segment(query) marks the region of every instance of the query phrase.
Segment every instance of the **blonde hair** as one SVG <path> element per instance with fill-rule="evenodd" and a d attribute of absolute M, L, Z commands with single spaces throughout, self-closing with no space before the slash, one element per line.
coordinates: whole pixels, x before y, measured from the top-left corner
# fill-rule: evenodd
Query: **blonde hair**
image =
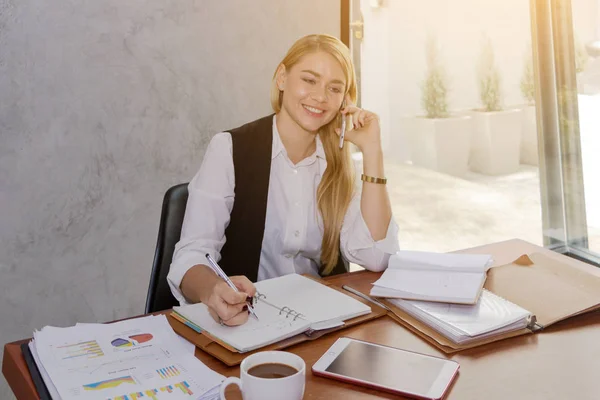
<path fill-rule="evenodd" d="M 341 125 L 341 117 L 339 113 L 331 122 L 320 128 L 318 133 L 321 139 L 326 156 L 327 166 L 317 191 L 317 205 L 322 217 L 324 230 L 321 253 L 322 275 L 330 274 L 338 262 L 340 243 L 340 234 L 344 218 L 352 197 L 354 188 L 354 170 L 349 145 L 339 149 L 339 138 L 334 129 Z M 314 34 L 303 37 L 294 43 L 278 66 L 273 77 L 271 89 L 271 104 L 275 113 L 280 113 L 284 93 L 279 90 L 277 83 L 277 69 L 282 65 L 288 70 L 294 66 L 304 55 L 321 51 L 325 52 L 333 56 L 339 63 L 345 75 L 346 83 L 344 98 L 348 95 L 355 104 L 357 97 L 357 90 L 355 73 L 348 48 L 338 39 L 330 35 Z"/>

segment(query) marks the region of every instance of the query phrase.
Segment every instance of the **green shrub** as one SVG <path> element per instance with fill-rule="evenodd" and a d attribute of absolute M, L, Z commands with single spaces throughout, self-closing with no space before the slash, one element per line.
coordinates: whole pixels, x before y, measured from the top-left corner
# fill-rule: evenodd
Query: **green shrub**
<path fill-rule="evenodd" d="M 483 44 L 478 71 L 480 99 L 483 105 L 484 111 L 490 112 L 502 110 L 502 103 L 501 80 L 499 71 L 495 63 L 495 58 L 491 41 L 488 37 Z"/>
<path fill-rule="evenodd" d="M 534 104 L 535 100 L 535 88 L 533 68 L 533 61 L 532 54 L 529 52 L 525 59 L 523 74 L 520 82 L 520 86 L 521 92 L 528 104 Z"/>
<path fill-rule="evenodd" d="M 426 113 L 426 118 L 445 118 L 449 116 L 448 109 L 448 89 L 447 76 L 444 69 L 439 60 L 437 44 L 435 39 L 431 37 L 427 39 L 426 50 L 426 56 L 427 68 L 425 78 L 421 85 L 422 97 L 421 102 L 422 106 Z"/>

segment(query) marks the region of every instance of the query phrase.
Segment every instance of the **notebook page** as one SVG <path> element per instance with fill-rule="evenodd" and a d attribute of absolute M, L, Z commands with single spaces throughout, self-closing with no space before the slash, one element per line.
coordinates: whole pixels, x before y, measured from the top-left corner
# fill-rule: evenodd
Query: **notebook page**
<path fill-rule="evenodd" d="M 421 270 L 425 269 L 440 270 L 446 270 L 450 269 L 457 272 L 483 272 L 488 270 L 493 263 L 492 255 L 441 253 L 418 251 L 400 251 L 390 257 L 389 264 L 389 269 L 414 269 Z"/>
<path fill-rule="evenodd" d="M 313 280 L 297 274 L 290 274 L 283 276 L 258 282 L 256 286 L 258 292 L 266 297 L 266 301 L 281 308 L 287 307 L 302 314 L 304 318 L 311 322 L 311 329 L 323 329 L 332 322 L 345 320 L 370 313 L 370 307 L 346 295 Z"/>
<path fill-rule="evenodd" d="M 482 287 L 486 277 L 484 272 L 462 273 L 426 270 L 419 270 L 387 269 L 374 284 L 370 295 L 413 299 L 448 302 L 475 303 Z M 394 290 L 383 290 L 378 292 L 377 288 L 392 289 Z"/>
<path fill-rule="evenodd" d="M 473 337 L 466 335 L 459 335 L 455 343 L 464 344 L 477 340 L 481 340 L 490 337 L 496 336 L 507 332 L 511 332 L 520 330 L 525 328 L 529 325 L 529 321 L 525 319 L 518 321 L 498 329 L 494 331 L 489 332 Z"/>
<path fill-rule="evenodd" d="M 311 326 L 307 321 L 300 319 L 286 318 L 280 315 L 280 311 L 263 302 L 256 302 L 254 308 L 259 320 L 250 315 L 248 321 L 243 325 L 232 327 L 221 325 L 212 318 L 206 305 L 200 303 L 178 307 L 173 307 L 175 311 L 201 328 L 241 352 L 247 352 L 265 346 L 306 331 Z"/>
<path fill-rule="evenodd" d="M 438 320 L 435 320 L 425 314 L 421 314 L 414 312 L 414 308 L 410 310 L 405 310 L 406 312 L 422 322 L 430 326 L 435 330 L 439 332 L 457 344 L 467 344 L 474 341 L 479 340 L 522 329 L 527 327 L 529 323 L 529 319 L 523 319 L 495 330 L 474 336 L 470 336 L 461 331 L 454 328 L 450 325 Z"/>

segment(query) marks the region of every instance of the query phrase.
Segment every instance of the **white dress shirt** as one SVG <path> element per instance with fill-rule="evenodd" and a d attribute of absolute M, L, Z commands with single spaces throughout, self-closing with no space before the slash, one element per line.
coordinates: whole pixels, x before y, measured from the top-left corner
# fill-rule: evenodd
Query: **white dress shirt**
<path fill-rule="evenodd" d="M 272 154 L 264 232 L 258 272 L 258 281 L 292 273 L 317 275 L 320 261 L 323 226 L 316 200 L 317 189 L 327 165 L 323 147 L 318 134 L 316 138 L 316 152 L 294 165 L 289 158 L 279 135 L 274 116 Z M 176 246 L 168 278 L 172 293 L 182 305 L 187 303 L 180 289 L 181 280 L 186 272 L 194 265 L 207 263 L 205 254 L 209 253 L 218 262 L 221 257 L 220 252 L 226 240 L 225 230 L 229 223 L 234 201 L 235 182 L 231 134 L 223 131 L 213 137 L 206 150 L 200 169 L 188 186 L 189 196 L 180 239 Z M 357 190 L 346 213 L 340 235 L 340 246 L 342 255 L 346 260 L 361 265 L 370 270 L 378 271 L 386 269 L 390 255 L 398 251 L 398 227 L 392 217 L 385 238 L 379 241 L 373 240 L 360 211 L 360 191 Z"/>

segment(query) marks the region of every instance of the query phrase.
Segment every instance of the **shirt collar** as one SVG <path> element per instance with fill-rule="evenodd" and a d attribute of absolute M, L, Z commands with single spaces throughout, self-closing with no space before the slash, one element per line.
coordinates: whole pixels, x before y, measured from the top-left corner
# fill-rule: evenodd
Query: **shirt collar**
<path fill-rule="evenodd" d="M 285 148 L 281 140 L 280 135 L 277 128 L 276 121 L 276 114 L 273 117 L 273 125 L 272 127 L 273 133 L 272 150 L 271 159 L 273 159 L 280 154 L 279 153 L 283 152 L 287 155 Z M 308 158 L 315 156 L 324 160 L 326 159 L 324 148 L 321 140 L 320 135 L 316 135 L 316 151 Z"/>
<path fill-rule="evenodd" d="M 315 153 L 318 158 L 322 158 L 324 161 L 326 158 L 324 149 L 320 136 L 320 134 L 319 133 L 316 137 L 316 151 Z"/>
<path fill-rule="evenodd" d="M 274 115 L 273 118 L 273 122 L 272 129 L 273 133 L 272 148 L 271 159 L 273 159 L 277 156 L 283 151 L 285 151 L 285 149 L 282 142 L 277 128 L 276 121 L 276 115 Z"/>

